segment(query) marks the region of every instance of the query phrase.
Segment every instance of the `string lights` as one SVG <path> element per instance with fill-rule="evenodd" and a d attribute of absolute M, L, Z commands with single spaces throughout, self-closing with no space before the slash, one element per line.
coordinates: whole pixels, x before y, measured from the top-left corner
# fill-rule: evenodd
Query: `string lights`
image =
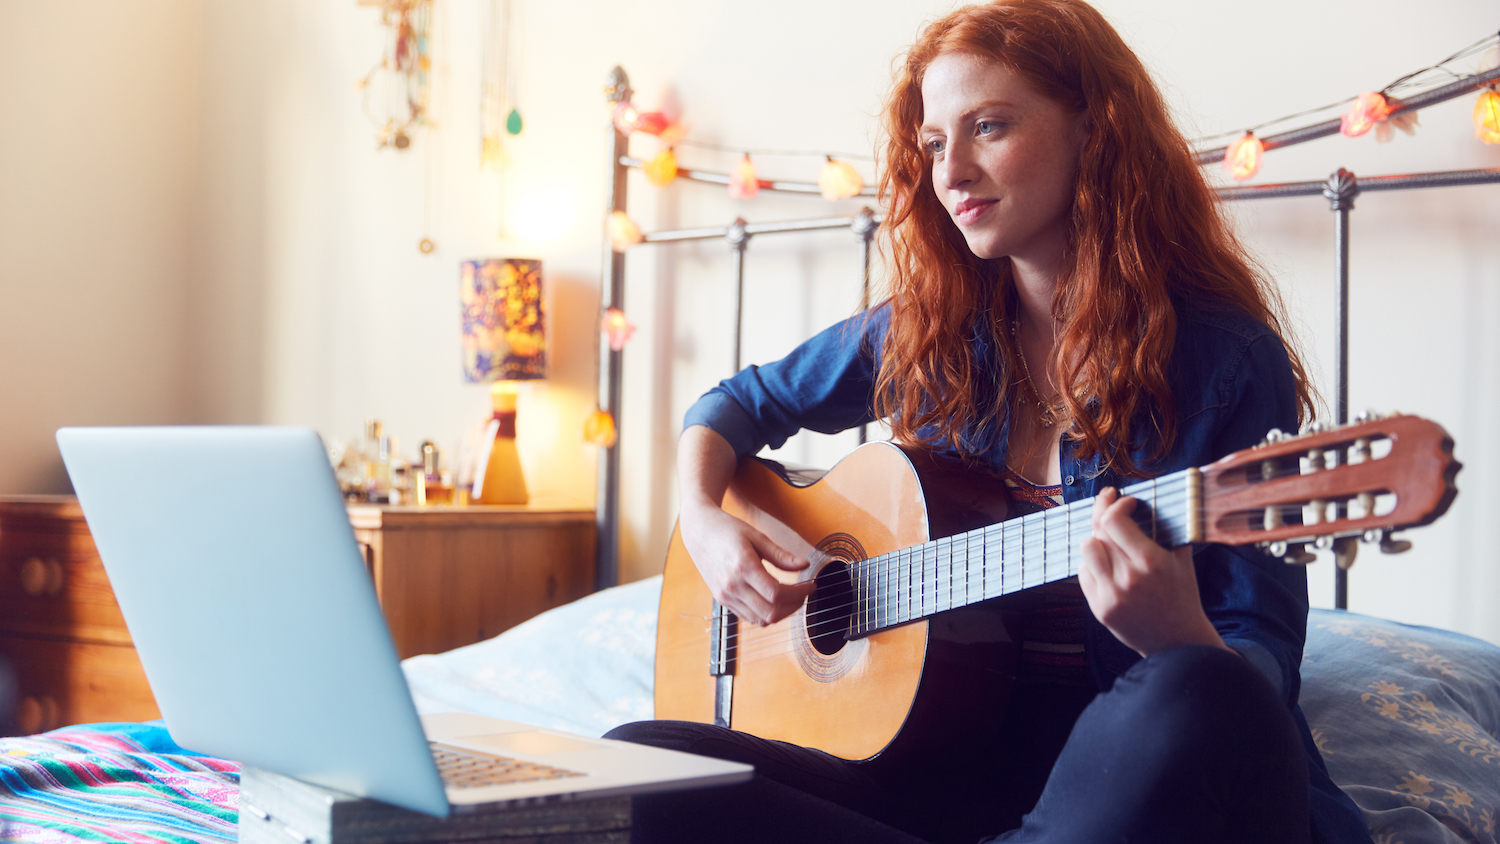
<path fill-rule="evenodd" d="M 1440 83 L 1461 82 L 1482 74 L 1493 76 L 1493 68 L 1500 64 L 1500 34 L 1487 36 L 1436 64 L 1404 75 L 1378 91 L 1368 91 L 1338 102 L 1272 120 L 1236 132 L 1198 138 L 1193 144 L 1200 147 L 1221 138 L 1233 137 L 1218 160 L 1233 179 L 1243 181 L 1259 174 L 1267 147 L 1261 131 L 1267 127 L 1337 108 L 1344 108 L 1336 121 L 1337 131 L 1351 138 L 1374 132 L 1378 143 L 1390 142 L 1397 128 L 1411 136 L 1419 125 L 1416 108 L 1407 108 L 1394 94 L 1419 89 L 1423 95 Z M 613 122 L 624 135 L 638 132 L 658 136 L 664 149 L 641 167 L 650 182 L 659 187 L 669 186 L 679 174 L 675 148 L 684 145 L 741 155 L 727 174 L 715 174 L 702 180 L 726 184 L 730 197 L 743 200 L 755 198 L 762 188 L 777 186 L 760 178 L 751 155 L 816 156 L 824 160 L 817 178 L 818 191 L 830 202 L 856 196 L 865 191 L 865 179 L 846 158 L 874 159 L 862 156 L 812 151 L 746 150 L 685 139 L 683 125 L 661 112 L 642 112 L 629 100 L 614 104 Z M 1473 111 L 1476 137 L 1486 143 L 1500 143 L 1500 93 L 1493 84 L 1481 93 Z M 619 252 L 639 241 L 639 229 L 631 221 L 610 219 L 610 242 Z M 1475 74 L 1464 74 L 1448 66 L 1488 51 L 1496 57 L 1483 60 Z M 1293 140 L 1273 139 L 1272 148 L 1312 138 L 1303 136 Z M 1321 124 L 1311 137 L 1334 132 L 1334 122 L 1324 131 Z M 1198 153 L 1203 164 L 1206 156 L 1217 156 L 1217 151 Z M 1441 92 L 1444 99 L 1457 95 Z"/>
<path fill-rule="evenodd" d="M 621 351 L 633 335 L 635 331 L 635 327 L 621 310 L 614 308 L 608 308 L 601 319 L 601 330 L 606 336 L 611 351 Z"/>
<path fill-rule="evenodd" d="M 613 447 L 617 440 L 617 431 L 613 416 L 606 410 L 597 407 L 585 421 L 583 433 L 584 441 L 607 449 Z"/>
<path fill-rule="evenodd" d="M 1481 93 L 1474 107 L 1473 114 L 1476 138 L 1487 144 L 1500 144 L 1500 94 L 1492 87 Z"/>
<path fill-rule="evenodd" d="M 678 166 L 673 148 L 669 147 L 663 150 L 642 168 L 649 182 L 657 187 L 666 187 L 674 181 L 678 172 Z"/>
<path fill-rule="evenodd" d="M 1263 143 L 1251 132 L 1247 132 L 1229 144 L 1222 164 L 1234 179 L 1243 181 L 1256 175 L 1261 167 L 1264 151 Z"/>
<path fill-rule="evenodd" d="M 606 224 L 607 235 L 613 250 L 618 253 L 624 253 L 632 246 L 642 242 L 644 238 L 637 224 L 633 221 L 622 211 L 615 211 L 610 214 Z"/>
<path fill-rule="evenodd" d="M 1359 137 L 1370 131 L 1378 122 L 1386 119 L 1391 109 L 1384 96 L 1377 92 L 1364 92 L 1357 96 L 1349 110 L 1341 116 L 1340 132 L 1347 137 Z"/>
<path fill-rule="evenodd" d="M 1252 177 L 1259 168 L 1259 158 L 1245 148 L 1255 133 L 1270 126 L 1348 105 L 1338 119 L 1338 132 L 1349 137 L 1358 137 L 1374 130 L 1377 142 L 1384 143 L 1392 139 L 1396 128 L 1411 136 L 1419 125 L 1416 110 L 1402 110 L 1402 101 L 1393 97 L 1394 93 L 1416 88 L 1430 89 L 1437 83 L 1459 82 L 1480 75 L 1491 75 L 1500 62 L 1500 34 L 1487 36 L 1433 65 L 1404 75 L 1378 91 L 1367 91 L 1346 100 L 1279 118 L 1251 127 L 1224 148 L 1222 163 L 1234 178 L 1241 180 Z M 1482 128 L 1487 100 L 1485 93 L 1492 93 L 1495 86 L 1491 84 L 1475 105 L 1476 136 L 1484 140 L 1487 134 Z M 1448 66 L 1481 53 L 1486 54 L 1473 74 L 1461 74 Z M 1194 146 L 1204 146 L 1231 133 L 1198 138 Z M 1264 152 L 1264 143 L 1257 141 L 1260 153 Z"/>
<path fill-rule="evenodd" d="M 759 183 L 754 165 L 749 154 L 747 152 L 731 171 L 728 192 L 731 197 L 738 199 L 752 199 L 759 193 Z"/>
<path fill-rule="evenodd" d="M 820 172 L 818 183 L 823 197 L 830 201 L 857 196 L 864 188 L 863 178 L 853 166 L 845 161 L 837 160 L 831 156 L 825 156 L 826 160 Z"/>

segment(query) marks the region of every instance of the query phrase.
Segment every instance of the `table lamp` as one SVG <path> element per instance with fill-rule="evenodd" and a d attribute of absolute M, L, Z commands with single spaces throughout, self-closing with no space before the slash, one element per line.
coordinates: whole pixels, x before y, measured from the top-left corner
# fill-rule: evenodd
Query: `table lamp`
<path fill-rule="evenodd" d="M 525 504 L 529 500 L 515 439 L 517 381 L 545 378 L 546 349 L 540 260 L 507 258 L 466 261 L 461 264 L 461 298 L 465 381 L 491 384 L 492 416 L 478 452 L 470 501 L 479 504 Z"/>

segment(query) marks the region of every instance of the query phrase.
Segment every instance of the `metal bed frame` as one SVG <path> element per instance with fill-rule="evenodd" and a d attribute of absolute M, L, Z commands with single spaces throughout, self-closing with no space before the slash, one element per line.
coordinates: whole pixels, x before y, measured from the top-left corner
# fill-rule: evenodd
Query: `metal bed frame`
<path fill-rule="evenodd" d="M 1326 197 L 1336 215 L 1335 234 L 1337 284 L 1335 302 L 1335 425 L 1348 423 L 1349 224 L 1356 197 L 1368 192 L 1500 183 L 1500 168 L 1363 177 L 1340 168 L 1326 180 L 1221 188 L 1216 192 L 1222 201 L 1312 196 Z M 745 254 L 752 236 L 825 230 L 850 230 L 862 245 L 861 311 L 869 306 L 871 244 L 883 216 L 868 207 L 853 215 L 768 223 L 751 223 L 739 218 L 724 226 L 644 233 L 642 244 L 724 239 L 733 252 L 735 296 L 734 371 L 740 370 Z M 596 518 L 598 527 L 596 581 L 598 589 L 618 584 L 619 522 L 619 438 L 606 450 L 599 471 Z M 608 128 L 606 214 L 627 209 L 627 172 L 644 167 L 643 162 L 628 155 L 628 137 L 611 122 Z M 1500 68 L 1404 99 L 1391 110 L 1394 116 L 1451 99 L 1500 81 Z M 601 347 L 600 406 L 620 425 L 623 366 L 623 352 Z M 606 238 L 603 263 L 608 282 L 600 309 L 624 308 L 625 254 L 614 251 Z M 1347 573 L 1358 545 L 1353 538 L 1316 546 L 1335 552 L 1335 607 L 1347 610 Z M 1340 120 L 1335 119 L 1261 139 L 1266 150 L 1298 144 L 1340 132 Z M 629 100 L 632 92 L 626 71 L 617 66 L 610 73 L 604 93 L 610 106 Z M 818 184 L 787 181 L 761 181 L 761 189 L 787 193 L 820 194 Z M 679 168 L 677 179 L 728 186 L 727 174 Z M 1197 163 L 1206 164 L 1222 160 L 1225 147 L 1196 152 Z M 1389 553 L 1404 550 L 1410 544 L 1386 542 L 1381 549 Z M 876 198 L 874 187 L 864 189 L 859 196 Z"/>

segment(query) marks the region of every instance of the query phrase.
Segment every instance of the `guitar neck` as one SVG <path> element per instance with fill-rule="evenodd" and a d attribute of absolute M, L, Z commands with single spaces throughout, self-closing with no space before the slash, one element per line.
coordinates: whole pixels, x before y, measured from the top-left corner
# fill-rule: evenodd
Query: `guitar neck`
<path fill-rule="evenodd" d="M 939 613 L 1075 576 L 1081 561 L 1079 543 L 1092 535 L 1092 498 L 1049 509 L 852 563 L 848 569 L 856 607 L 850 619 L 849 638 L 856 638 Z M 1122 495 L 1134 496 L 1139 502 L 1133 516 L 1146 534 L 1169 549 L 1189 542 L 1202 533 L 1193 527 L 1201 512 L 1198 488 L 1200 473 L 1194 468 L 1122 488 Z"/>

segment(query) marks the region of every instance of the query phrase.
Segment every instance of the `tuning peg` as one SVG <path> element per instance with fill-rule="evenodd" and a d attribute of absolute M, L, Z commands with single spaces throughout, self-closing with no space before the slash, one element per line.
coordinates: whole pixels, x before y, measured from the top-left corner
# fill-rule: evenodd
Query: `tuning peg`
<path fill-rule="evenodd" d="M 1288 435 L 1283 432 L 1278 428 L 1272 428 L 1261 441 L 1260 445 L 1265 446 L 1289 438 Z"/>
<path fill-rule="evenodd" d="M 1318 550 L 1331 550 L 1334 546 L 1334 538 L 1330 535 L 1322 535 L 1315 538 L 1311 544 Z"/>
<path fill-rule="evenodd" d="M 1367 409 L 1356 415 L 1354 422 L 1357 423 L 1363 423 L 1380 418 L 1379 414 L 1372 410 Z"/>
<path fill-rule="evenodd" d="M 1412 545 L 1410 541 L 1393 538 L 1391 530 L 1383 529 L 1379 541 L 1379 546 L 1382 553 L 1387 554 L 1396 554 L 1403 553 L 1411 549 Z"/>
<path fill-rule="evenodd" d="M 1413 544 L 1409 541 L 1393 538 L 1393 529 L 1387 528 L 1365 530 L 1360 540 L 1367 544 L 1378 544 L 1382 553 L 1389 554 L 1398 554 L 1410 550 Z"/>
<path fill-rule="evenodd" d="M 1314 419 L 1308 421 L 1303 427 L 1301 434 L 1305 435 L 1321 433 L 1325 430 L 1324 422 Z"/>
<path fill-rule="evenodd" d="M 1306 550 L 1305 546 L 1298 545 L 1290 548 L 1288 554 L 1283 557 L 1283 561 L 1288 564 L 1305 566 L 1314 563 L 1317 559 L 1316 555 Z"/>
<path fill-rule="evenodd" d="M 1332 548 L 1336 564 L 1340 569 L 1347 570 L 1354 564 L 1358 552 L 1359 544 L 1354 537 L 1342 537 L 1333 542 Z"/>
<path fill-rule="evenodd" d="M 1297 544 L 1290 544 L 1284 541 L 1273 541 L 1275 542 L 1262 543 L 1261 547 L 1271 556 L 1281 558 L 1286 564 L 1301 565 L 1307 565 L 1316 561 L 1316 555 L 1307 551 L 1303 545 Z"/>

